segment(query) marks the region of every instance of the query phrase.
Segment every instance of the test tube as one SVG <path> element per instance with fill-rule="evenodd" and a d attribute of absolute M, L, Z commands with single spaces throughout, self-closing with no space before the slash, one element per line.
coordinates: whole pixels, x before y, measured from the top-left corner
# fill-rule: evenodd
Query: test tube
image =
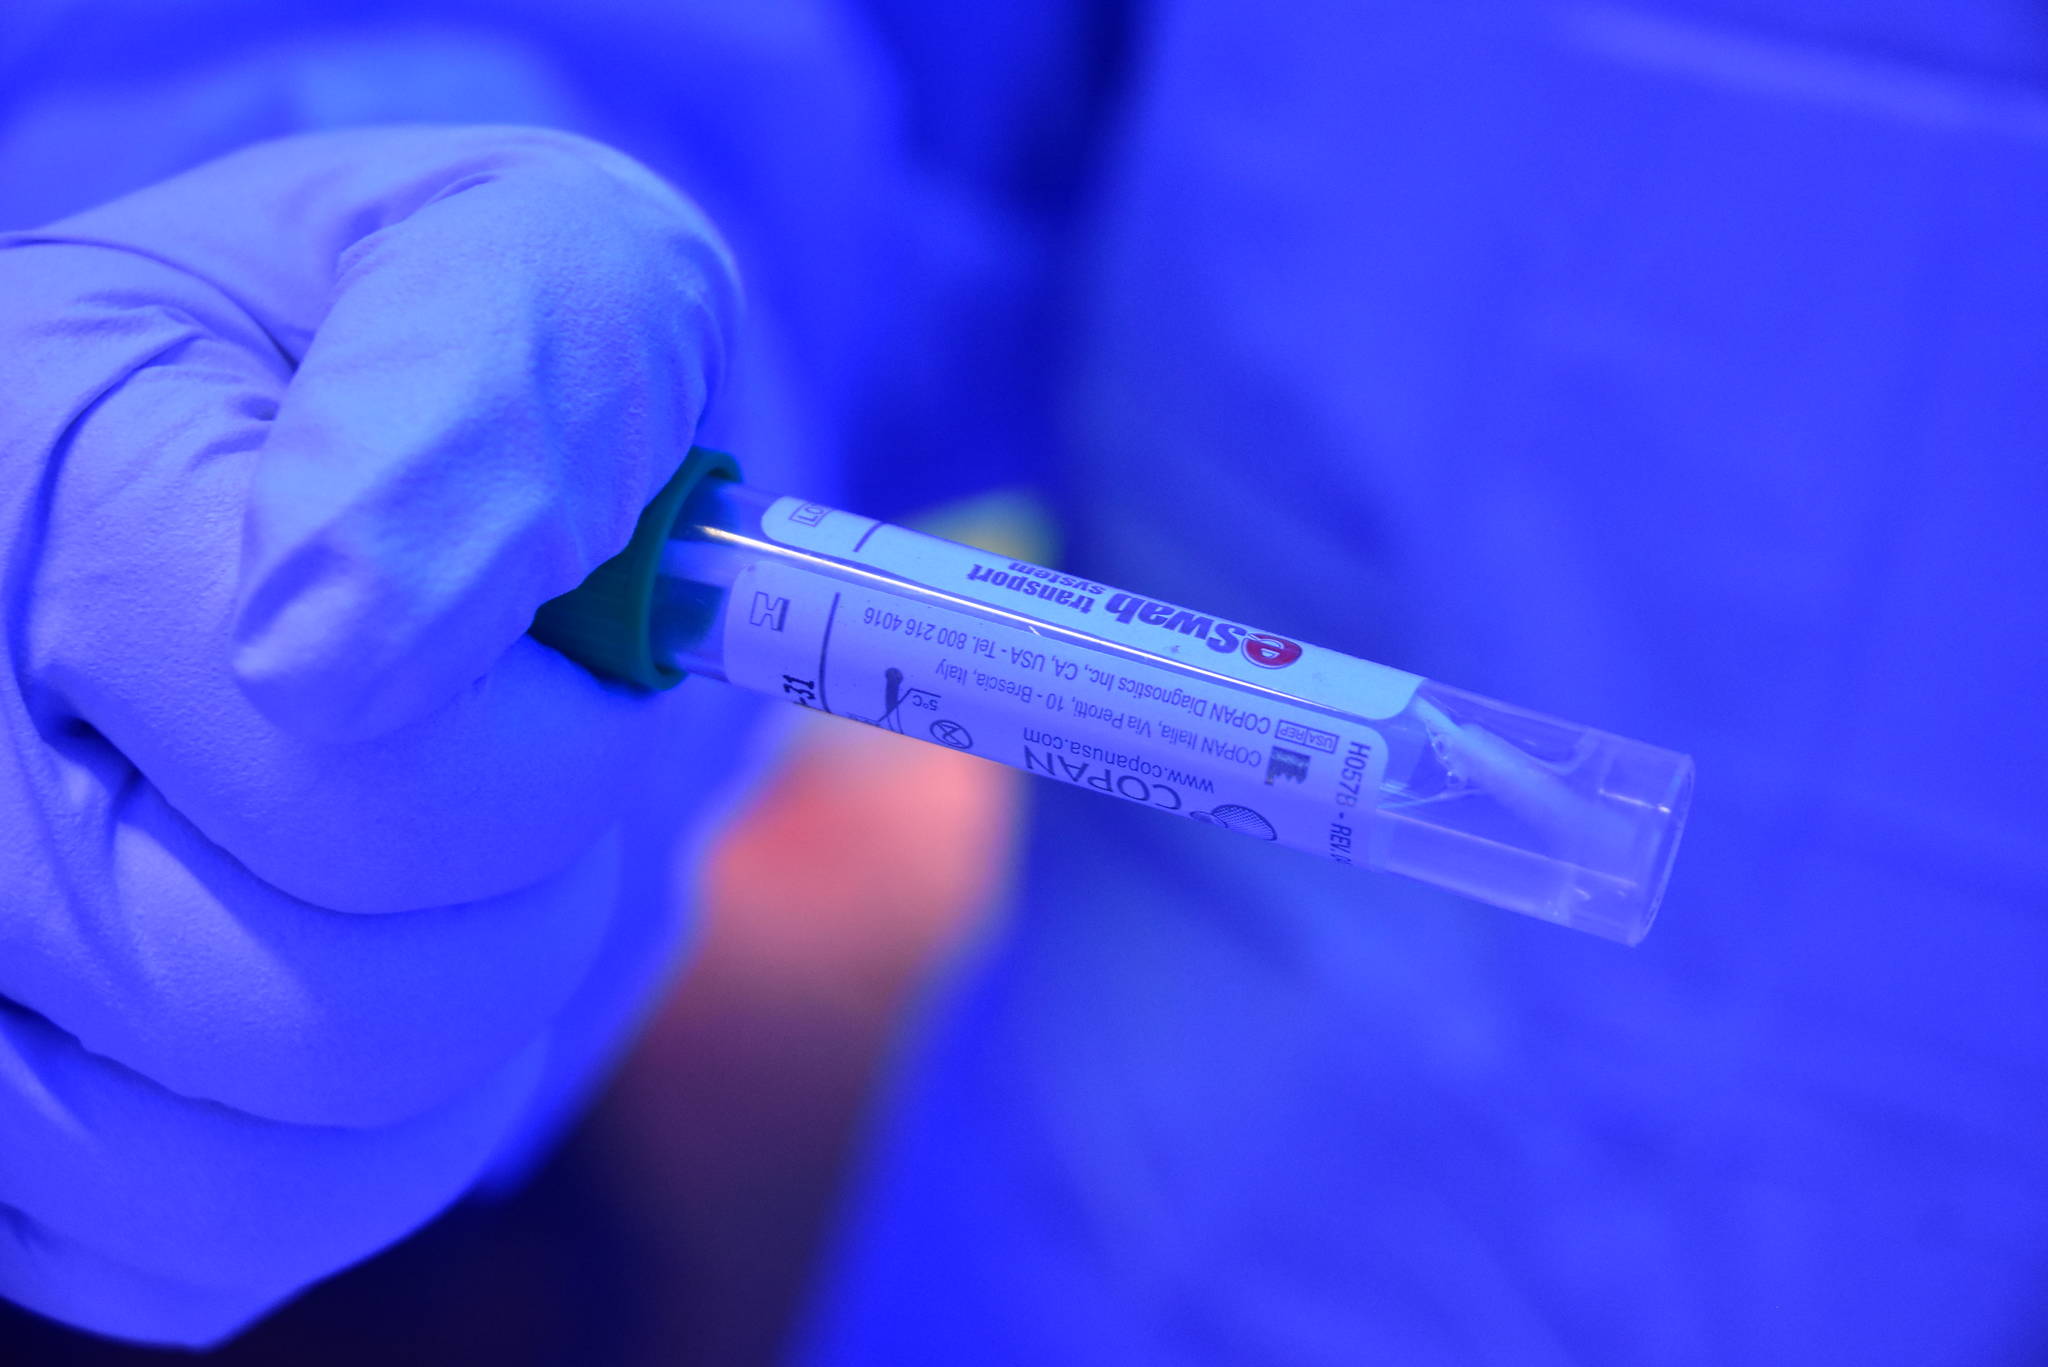
<path fill-rule="evenodd" d="M 697 447 L 642 516 L 631 543 L 573 590 L 539 609 L 532 633 L 600 674 L 659 690 L 693 673 L 1345 864 L 1403 875 L 1480 901 L 1633 946 L 1649 931 L 1666 883 L 1691 795 L 1693 764 L 1687 756 L 1550 718 L 1232 620 L 744 484 L 730 455 Z"/>
<path fill-rule="evenodd" d="M 1689 802 L 1694 767 L 1688 756 L 1567 723 L 1231 620 L 716 476 L 695 481 L 657 554 L 647 644 L 659 669 L 707 677 L 1345 864 L 1403 875 L 1502 908 L 1634 946 L 1648 932 L 1664 890 Z"/>

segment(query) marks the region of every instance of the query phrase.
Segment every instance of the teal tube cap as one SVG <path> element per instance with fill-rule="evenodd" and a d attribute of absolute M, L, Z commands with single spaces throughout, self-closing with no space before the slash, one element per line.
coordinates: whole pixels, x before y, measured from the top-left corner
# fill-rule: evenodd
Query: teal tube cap
<path fill-rule="evenodd" d="M 578 587 L 540 606 L 529 634 L 599 675 L 653 691 L 670 689 L 683 680 L 684 673 L 654 660 L 650 631 L 653 595 L 664 546 L 689 495 L 707 478 L 740 479 L 737 463 L 729 454 L 708 448 L 693 447 L 679 470 L 644 510 L 626 548 L 600 565 Z"/>

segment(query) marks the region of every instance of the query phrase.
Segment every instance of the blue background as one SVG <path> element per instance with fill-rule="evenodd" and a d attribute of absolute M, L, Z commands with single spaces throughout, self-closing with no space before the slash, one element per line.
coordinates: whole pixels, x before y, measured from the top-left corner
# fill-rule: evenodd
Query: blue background
<path fill-rule="evenodd" d="M 1070 568 L 1696 755 L 1699 798 L 1658 930 L 1634 953 L 1059 791 L 1041 792 L 1024 886 L 918 1022 L 804 1341 L 815 1362 L 2022 1363 L 2048 1356 L 2048 665 L 2048 14 L 2023 3 L 1320 4 L 1013 7 L 999 20 L 900 1 L 865 8 L 470 4 L 362 7 L 27 5 L 0 43 L 0 226 L 40 222 L 264 135 L 388 120 L 548 122 L 607 138 L 685 186 L 729 232 L 750 282 L 754 361 L 718 432 L 773 473 L 823 466 L 810 491 L 886 516 L 982 487 L 1028 482 L 1058 510 Z"/>

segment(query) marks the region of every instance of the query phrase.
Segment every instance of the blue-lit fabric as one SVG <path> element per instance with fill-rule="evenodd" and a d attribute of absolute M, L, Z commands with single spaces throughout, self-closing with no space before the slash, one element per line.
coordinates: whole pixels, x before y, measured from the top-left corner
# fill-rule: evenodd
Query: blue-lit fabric
<path fill-rule="evenodd" d="M 2048 534 L 2048 29 L 2037 6 L 2014 4 L 1320 4 L 1286 10 L 1192 0 L 1156 9 L 1077 298 L 1063 512 L 1080 531 L 1071 568 L 1697 755 L 1698 799 L 1659 926 L 1634 952 L 1061 789 L 1040 789 L 1029 894 L 931 1015 L 810 1338 L 809 1362 L 1295 1364 L 2011 1364 L 2048 1352 L 2048 724 Z"/>
<path fill-rule="evenodd" d="M 263 143 L 85 213 L 0 238 L 0 340 L 8 391 L 0 438 L 0 583 L 8 650 L 0 714 L 0 1293 L 58 1317 L 127 1336 L 201 1343 L 403 1234 L 464 1192 L 551 1102 L 560 1055 L 602 1054 L 671 953 L 682 922 L 674 899 L 622 900 L 631 822 L 681 714 L 593 676 L 523 634 L 534 608 L 618 548 L 692 439 L 736 323 L 737 287 L 723 246 L 693 205 L 622 154 L 560 133 L 487 128 L 343 133 Z M 725 765 L 707 765 L 682 803 L 703 810 Z"/>

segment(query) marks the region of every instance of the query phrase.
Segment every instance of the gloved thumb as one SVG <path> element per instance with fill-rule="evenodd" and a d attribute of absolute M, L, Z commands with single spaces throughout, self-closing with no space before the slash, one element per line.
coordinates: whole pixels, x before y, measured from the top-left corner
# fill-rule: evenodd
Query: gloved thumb
<path fill-rule="evenodd" d="M 739 295 L 727 252 L 699 211 L 643 168 L 604 147 L 562 134 L 516 129 L 409 129 L 320 135 L 260 145 L 58 226 L 72 240 L 127 242 L 213 282 L 251 313 L 296 366 L 254 469 L 245 520 L 231 666 L 250 700 L 280 726 L 323 739 L 355 741 L 424 717 L 479 681 L 525 631 L 538 604 L 569 589 L 628 541 L 639 512 L 680 463 L 724 365 Z"/>

